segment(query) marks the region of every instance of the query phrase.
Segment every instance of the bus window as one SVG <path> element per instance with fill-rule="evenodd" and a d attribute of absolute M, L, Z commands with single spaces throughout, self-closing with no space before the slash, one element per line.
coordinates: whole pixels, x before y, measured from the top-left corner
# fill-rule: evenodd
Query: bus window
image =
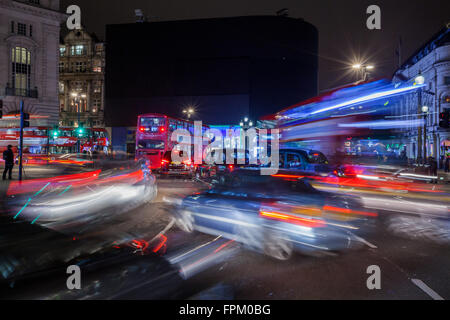
<path fill-rule="evenodd" d="M 177 125 L 175 120 L 170 120 L 169 123 L 169 130 L 170 132 L 174 132 L 177 128 Z"/>
<path fill-rule="evenodd" d="M 138 141 L 138 149 L 142 149 L 159 150 L 164 150 L 165 146 L 165 145 L 164 141 L 156 140 L 142 140 Z"/>
<path fill-rule="evenodd" d="M 166 124 L 166 119 L 164 118 L 153 118 L 155 117 L 149 118 L 144 118 L 146 117 L 140 119 L 140 127 L 144 129 L 145 131 L 156 132 L 160 131 L 160 128 L 164 128 Z"/>

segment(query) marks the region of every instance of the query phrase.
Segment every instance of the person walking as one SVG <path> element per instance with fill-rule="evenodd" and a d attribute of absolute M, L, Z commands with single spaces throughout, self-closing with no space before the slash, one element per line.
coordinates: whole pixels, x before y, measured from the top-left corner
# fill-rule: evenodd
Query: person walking
<path fill-rule="evenodd" d="M 12 146 L 10 145 L 8 145 L 7 150 L 6 149 L 3 153 L 3 159 L 5 162 L 5 168 L 3 174 L 3 180 L 6 180 L 6 176 L 9 171 L 9 180 L 12 180 L 12 172 L 14 165 L 14 154 L 12 150 Z"/>

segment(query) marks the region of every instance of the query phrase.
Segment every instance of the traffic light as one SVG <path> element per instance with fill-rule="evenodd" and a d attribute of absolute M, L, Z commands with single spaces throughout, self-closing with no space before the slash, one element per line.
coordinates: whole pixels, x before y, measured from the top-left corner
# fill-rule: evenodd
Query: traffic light
<path fill-rule="evenodd" d="M 85 129 L 81 126 L 77 129 L 77 132 L 79 137 L 83 137 L 85 133 Z"/>
<path fill-rule="evenodd" d="M 54 126 L 52 132 L 51 130 L 51 134 L 55 139 L 59 137 L 60 133 L 58 126 Z"/>
<path fill-rule="evenodd" d="M 23 113 L 23 128 L 29 128 L 30 126 L 30 114 L 26 113 Z"/>
<path fill-rule="evenodd" d="M 439 126 L 442 128 L 448 129 L 450 126 L 450 109 L 446 109 L 443 113 L 440 113 L 440 121 Z"/>
<path fill-rule="evenodd" d="M 3 100 L 0 99 L 0 119 L 2 119 L 3 113 Z"/>

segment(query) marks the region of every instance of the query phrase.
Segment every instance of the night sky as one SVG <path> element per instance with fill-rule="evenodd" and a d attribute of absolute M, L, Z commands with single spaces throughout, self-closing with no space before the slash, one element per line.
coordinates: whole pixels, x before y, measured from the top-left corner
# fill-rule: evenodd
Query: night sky
<path fill-rule="evenodd" d="M 415 51 L 450 21 L 450 0 L 384 0 L 380 1 L 352 0 L 230 0 L 224 1 L 208 0 L 61 0 L 61 9 L 71 4 L 80 5 L 82 12 L 82 23 L 89 32 L 94 32 L 104 40 L 105 24 L 129 23 L 135 21 L 134 9 L 141 8 L 150 21 L 161 21 L 253 15 L 273 15 L 282 8 L 288 8 L 290 17 L 304 19 L 318 27 L 320 42 L 320 65 L 319 88 L 323 90 L 347 84 L 357 79 L 348 67 L 358 60 L 374 64 L 377 68 L 372 77 L 391 77 L 397 66 L 398 62 L 395 52 L 401 36 L 403 45 L 403 61 L 410 57 Z M 366 8 L 373 4 L 380 5 L 382 13 L 382 30 L 368 30 L 366 26 Z"/>

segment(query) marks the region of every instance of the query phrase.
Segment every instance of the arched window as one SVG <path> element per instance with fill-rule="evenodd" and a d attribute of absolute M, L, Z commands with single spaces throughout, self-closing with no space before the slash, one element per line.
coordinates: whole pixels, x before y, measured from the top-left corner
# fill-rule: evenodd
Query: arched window
<path fill-rule="evenodd" d="M 31 86 L 31 54 L 29 50 L 25 48 L 21 47 L 14 47 L 11 52 L 12 70 L 12 84 L 16 91 L 16 94 L 22 95 L 26 95 L 28 90 L 30 90 Z"/>

